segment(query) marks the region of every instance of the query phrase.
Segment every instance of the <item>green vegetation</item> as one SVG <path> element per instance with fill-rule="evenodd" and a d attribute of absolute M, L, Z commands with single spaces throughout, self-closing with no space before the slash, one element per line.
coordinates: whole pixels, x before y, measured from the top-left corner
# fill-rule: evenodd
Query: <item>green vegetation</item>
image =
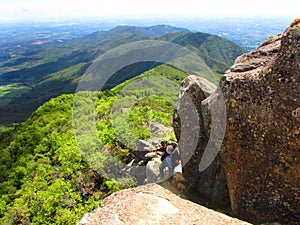
<path fill-rule="evenodd" d="M 81 76 L 83 75 L 88 67 L 96 57 L 120 45 L 136 41 L 145 40 L 159 40 L 172 42 L 181 45 L 190 49 L 196 54 L 201 57 L 206 64 L 211 68 L 214 75 L 218 78 L 229 68 L 236 56 L 243 53 L 245 50 L 231 42 L 216 36 L 202 33 L 191 33 L 184 29 L 174 28 L 168 26 L 140 27 L 121 26 L 108 31 L 96 32 L 78 40 L 69 41 L 64 43 L 59 43 L 55 42 L 43 45 L 33 45 L 30 43 L 23 43 L 19 48 L 14 46 L 13 51 L 8 54 L 4 60 L 0 62 L 0 81 L 1 85 L 0 92 L 0 124 L 9 124 L 23 121 L 39 106 L 51 98 L 56 97 L 62 94 L 74 93 Z M 123 82 L 161 64 L 157 62 L 144 62 L 134 65 L 130 65 L 118 72 L 105 84 L 104 89 L 110 89 Z"/>
<path fill-rule="evenodd" d="M 242 47 L 238 46 L 232 42 L 224 39 L 215 35 L 197 32 L 198 33 L 186 33 L 173 39 L 172 42 L 186 47 L 190 49 L 195 52 L 195 54 L 199 55 L 202 60 L 217 74 L 222 75 L 233 63 L 236 58 L 241 54 L 246 52 Z"/>
<path fill-rule="evenodd" d="M 155 62 L 146 62 L 129 65 L 113 75 L 105 85 L 103 92 L 84 92 L 73 95 L 79 81 L 96 56 L 122 44 L 142 40 L 167 40 L 188 47 L 198 55 L 212 68 L 216 76 L 229 67 L 236 54 L 243 52 L 239 47 L 210 35 L 198 33 L 194 34 L 185 31 L 159 36 L 166 33 L 163 26 L 153 30 L 120 27 L 107 32 L 99 32 L 78 40 L 57 44 L 16 48 L 15 56 L 1 62 L 0 66 L 9 70 L 1 70 L 0 79 L 0 124 L 10 124 L 27 120 L 20 124 L 7 127 L 1 125 L 0 130 L 0 224 L 75 224 L 86 212 L 90 212 L 108 195 L 121 189 L 136 185 L 132 177 L 119 174 L 122 166 L 133 159 L 137 139 L 152 139 L 150 129 L 152 124 L 162 124 L 168 127 L 172 125 L 172 116 L 179 89 L 179 85 L 186 74 L 172 67 Z M 78 106 L 77 110 L 74 117 L 74 106 Z M 217 49 L 214 45 L 224 49 Z"/>
<path fill-rule="evenodd" d="M 112 155 L 118 161 L 126 163 L 132 159 L 133 151 L 131 139 L 141 138 L 146 139 L 150 137 L 149 124 L 155 122 L 170 126 L 172 119 L 173 103 L 177 96 L 179 83 L 187 74 L 165 65 L 161 65 L 119 85 L 112 89 L 98 93 L 88 92 L 81 94 L 86 97 L 82 102 L 74 100 L 74 95 L 62 95 L 47 102 L 37 109 L 26 122 L 11 128 L 1 127 L 0 160 L 1 173 L 0 178 L 0 224 L 75 224 L 83 215 L 96 207 L 104 197 L 116 191 L 133 186 L 136 182 L 130 177 L 118 177 L 107 179 L 105 171 L 106 166 L 114 162 L 108 155 Z M 73 104 L 84 104 L 84 102 L 96 106 L 85 110 L 91 110 L 92 114 L 86 114 L 74 121 L 75 130 L 72 126 L 72 112 Z M 77 124 L 91 116 L 94 120 L 97 130 L 97 137 L 93 136 L 85 126 L 76 129 Z M 74 134 L 78 132 L 87 134 L 83 142 Z M 134 103 L 129 109 L 125 99 L 133 99 Z M 154 87 L 154 91 L 149 88 L 143 89 L 145 83 Z M 119 138 L 118 131 L 126 135 Z M 124 113 L 117 113 L 122 109 Z M 156 91 L 161 88 L 161 92 Z"/>
<path fill-rule="evenodd" d="M 23 93 L 29 90 L 30 90 L 30 88 L 26 86 L 22 86 L 22 85 L 15 83 L 11 83 L 13 84 L 4 85 L 0 86 L 0 105 L 5 105 L 9 104 L 12 100 L 19 98 L 22 94 Z"/>

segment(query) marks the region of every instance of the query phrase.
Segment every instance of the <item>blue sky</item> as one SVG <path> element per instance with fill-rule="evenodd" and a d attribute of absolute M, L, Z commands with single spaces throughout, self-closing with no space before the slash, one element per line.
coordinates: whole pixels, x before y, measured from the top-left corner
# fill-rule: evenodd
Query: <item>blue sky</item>
<path fill-rule="evenodd" d="M 241 1 L 233 0 L 207 0 L 203 1 L 189 0 L 146 0 L 80 0 L 0 0 L 0 8 L 1 22 L 12 21 L 26 21 L 31 20 L 38 21 L 45 20 L 81 18 L 97 18 L 101 19 L 118 18 L 141 18 L 145 19 L 154 17 L 163 18 L 171 18 L 204 17 L 211 16 L 217 17 L 221 16 L 228 17 L 239 17 L 243 16 L 258 17 L 263 16 L 284 17 L 293 18 L 300 17 L 299 9 L 300 5 L 299 1 L 293 0 L 255 0 Z"/>

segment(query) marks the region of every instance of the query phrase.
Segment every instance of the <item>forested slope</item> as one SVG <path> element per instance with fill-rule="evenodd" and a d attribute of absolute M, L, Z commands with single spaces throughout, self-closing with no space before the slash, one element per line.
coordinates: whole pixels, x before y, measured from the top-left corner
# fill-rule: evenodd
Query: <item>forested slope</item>
<path fill-rule="evenodd" d="M 74 95 L 68 94 L 51 99 L 36 110 L 27 121 L 1 134 L 0 153 L 0 165 L 1 169 L 0 180 L 0 191 L 1 195 L 0 204 L 0 222 L 4 224 L 74 224 L 81 218 L 83 214 L 90 211 L 98 205 L 104 197 L 113 192 L 122 188 L 133 186 L 135 182 L 133 178 L 108 179 L 101 174 L 101 168 L 94 168 L 87 163 L 75 137 L 72 122 L 72 110 L 74 102 Z M 99 92 L 97 95 L 95 111 L 98 140 L 103 144 L 105 151 L 112 155 L 117 159 L 125 163 L 132 159 L 134 150 L 129 144 L 125 145 L 120 142 L 116 133 L 120 128 L 125 134 L 133 133 L 136 138 L 148 139 L 151 135 L 149 128 L 150 122 L 160 123 L 166 126 L 171 126 L 173 107 L 172 100 L 177 98 L 177 87 L 186 74 L 168 66 L 163 65 L 144 73 L 140 76 L 121 84 L 110 91 Z M 120 126 L 113 126 L 116 121 L 111 118 L 111 108 L 115 101 L 120 98 L 122 92 L 136 101 L 133 107 L 125 112 L 117 121 Z M 162 90 L 160 94 L 148 89 L 144 90 L 126 89 L 126 87 L 140 79 L 148 79 L 152 82 L 151 86 L 157 85 Z M 165 91 L 161 83 L 163 79 L 169 80 L 174 87 L 174 91 Z M 89 97 L 92 93 L 86 92 L 86 101 L 93 101 Z M 130 124 L 130 126 L 124 130 L 124 124 Z"/>

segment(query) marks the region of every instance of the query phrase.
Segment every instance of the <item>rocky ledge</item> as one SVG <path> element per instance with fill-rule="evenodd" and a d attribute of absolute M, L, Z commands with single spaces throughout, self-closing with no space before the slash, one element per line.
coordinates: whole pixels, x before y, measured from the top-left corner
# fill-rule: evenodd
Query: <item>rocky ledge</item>
<path fill-rule="evenodd" d="M 247 225 L 248 223 L 242 221 L 228 216 L 224 214 L 208 209 L 204 207 L 183 199 L 157 184 L 146 184 L 148 185 L 141 186 L 131 189 L 121 191 L 113 194 L 105 199 L 100 206 L 90 213 L 85 215 L 77 225 L 108 225 L 106 224 L 122 225 L 129 224 L 127 225 L 138 224 L 148 225 L 165 224 L 201 224 L 218 225 L 222 224 L 241 225 Z"/>

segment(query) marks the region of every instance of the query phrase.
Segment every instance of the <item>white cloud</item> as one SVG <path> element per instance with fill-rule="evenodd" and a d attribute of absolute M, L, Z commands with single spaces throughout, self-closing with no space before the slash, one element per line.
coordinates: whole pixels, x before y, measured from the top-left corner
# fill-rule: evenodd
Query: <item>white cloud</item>
<path fill-rule="evenodd" d="M 282 15 L 294 17 L 298 16 L 299 2 L 292 0 L 271 0 L 255 0 L 247 1 L 225 0 L 207 0 L 203 1 L 187 0 L 176 1 L 176 0 L 114 0 L 82 0 L 78 1 L 64 0 L 29 0 L 25 1 L 19 0 L 8 0 L 6 1 L 0 0 L 0 13 L 2 20 L 9 20 L 52 19 L 82 17 L 96 17 L 100 18 L 111 17 L 125 17 L 134 16 L 143 17 L 158 16 L 162 17 L 179 16 L 191 17 L 208 15 L 215 16 L 223 15 L 232 16 L 238 16 L 242 15 L 247 16 Z"/>

